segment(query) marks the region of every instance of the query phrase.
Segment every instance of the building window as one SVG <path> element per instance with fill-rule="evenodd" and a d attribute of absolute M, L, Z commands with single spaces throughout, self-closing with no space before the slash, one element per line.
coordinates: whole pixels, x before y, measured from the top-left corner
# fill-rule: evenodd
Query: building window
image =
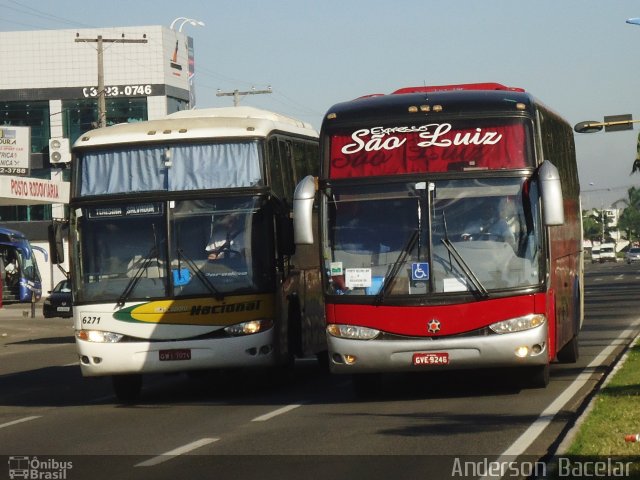
<path fill-rule="evenodd" d="M 0 125 L 23 126 L 31 127 L 31 153 L 43 153 L 48 151 L 48 144 L 50 133 L 50 113 L 48 101 L 18 101 L 14 102 L 0 102 Z"/>
<path fill-rule="evenodd" d="M 80 99 L 78 100 L 66 100 L 62 102 L 64 136 L 69 138 L 72 144 L 85 132 L 96 128 L 98 121 L 98 99 Z M 147 101 L 146 97 L 128 97 L 124 98 L 106 98 L 106 117 L 107 125 L 111 125 L 121 123 L 127 123 L 148 120 Z"/>
<path fill-rule="evenodd" d="M 167 97 L 167 114 L 175 113 L 176 112 L 189 109 L 189 102 L 184 100 L 179 99 L 174 97 Z"/>

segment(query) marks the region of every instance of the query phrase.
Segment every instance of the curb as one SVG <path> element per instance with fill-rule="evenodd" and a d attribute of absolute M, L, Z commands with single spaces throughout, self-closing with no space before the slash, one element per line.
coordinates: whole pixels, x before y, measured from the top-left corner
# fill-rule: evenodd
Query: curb
<path fill-rule="evenodd" d="M 624 364 L 629 356 L 629 350 L 640 341 L 640 334 L 630 341 L 619 359 L 607 374 L 604 379 L 593 393 L 587 405 L 564 436 L 553 453 L 551 453 L 551 459 L 559 455 L 564 455 L 573 441 L 578 431 L 582 424 L 593 409 L 598 395 L 599 391 L 609 383 L 613 377 Z"/>

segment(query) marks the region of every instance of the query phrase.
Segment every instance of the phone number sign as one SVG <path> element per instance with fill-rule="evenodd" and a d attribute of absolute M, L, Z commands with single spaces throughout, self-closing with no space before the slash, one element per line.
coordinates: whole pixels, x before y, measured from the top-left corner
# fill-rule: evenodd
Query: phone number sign
<path fill-rule="evenodd" d="M 30 171 L 30 155 L 31 151 L 30 142 L 31 132 L 30 127 L 23 127 L 5 126 L 0 128 L 0 175 L 28 175 Z"/>
<path fill-rule="evenodd" d="M 132 84 L 126 85 L 105 86 L 105 97 L 126 97 L 139 96 L 162 95 L 162 86 L 149 84 Z M 86 98 L 93 98 L 98 97 L 99 93 L 98 87 L 93 86 L 82 88 L 82 95 Z"/>

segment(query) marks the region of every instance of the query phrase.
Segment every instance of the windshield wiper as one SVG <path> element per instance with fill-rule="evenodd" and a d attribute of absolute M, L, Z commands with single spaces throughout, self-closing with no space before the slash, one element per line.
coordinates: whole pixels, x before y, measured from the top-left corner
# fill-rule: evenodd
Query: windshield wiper
<path fill-rule="evenodd" d="M 202 271 L 184 252 L 182 248 L 178 248 L 177 251 L 179 258 L 183 258 L 190 267 L 195 273 L 197 278 L 201 281 L 214 297 L 216 300 L 220 301 L 224 300 L 224 295 L 214 286 L 206 275 Z"/>
<path fill-rule="evenodd" d="M 123 307 L 126 301 L 131 294 L 135 288 L 144 271 L 148 268 L 151 262 L 154 258 L 158 261 L 158 249 L 155 244 L 151 248 L 148 254 L 144 258 L 138 269 L 134 275 L 130 280 L 123 291 L 118 300 L 116 304 L 117 307 Z"/>
<path fill-rule="evenodd" d="M 444 237 L 441 241 L 449 252 L 451 262 L 451 256 L 455 259 L 463 272 L 479 295 L 485 298 L 489 296 L 489 293 L 475 274 L 450 240 L 448 236 L 445 213 L 443 211 Z"/>
<path fill-rule="evenodd" d="M 385 297 L 391 288 L 402 266 L 405 262 L 408 255 L 414 248 L 419 236 L 419 230 L 415 229 L 408 239 L 393 265 L 391 267 L 388 273 L 385 277 L 384 283 L 375 298 L 375 304 L 378 305 L 383 303 Z"/>

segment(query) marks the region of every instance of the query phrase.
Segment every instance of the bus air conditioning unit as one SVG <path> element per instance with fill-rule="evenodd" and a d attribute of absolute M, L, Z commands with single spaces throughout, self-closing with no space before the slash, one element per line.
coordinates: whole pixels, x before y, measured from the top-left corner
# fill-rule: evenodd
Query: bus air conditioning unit
<path fill-rule="evenodd" d="M 68 138 L 50 138 L 49 141 L 49 160 L 51 164 L 58 164 L 67 163 L 71 162 L 70 143 Z"/>

